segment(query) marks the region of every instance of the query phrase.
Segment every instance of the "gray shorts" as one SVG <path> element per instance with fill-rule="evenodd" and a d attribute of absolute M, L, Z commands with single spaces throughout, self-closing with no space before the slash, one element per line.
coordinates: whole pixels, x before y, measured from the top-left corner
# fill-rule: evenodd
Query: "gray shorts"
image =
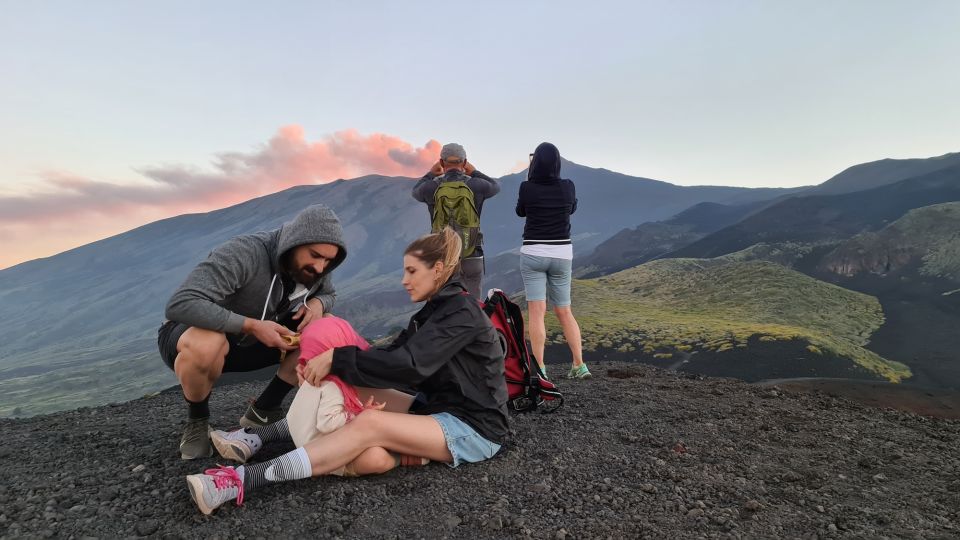
<path fill-rule="evenodd" d="M 526 301 L 542 301 L 546 300 L 551 304 L 558 307 L 563 307 L 571 305 L 571 286 L 572 260 L 532 255 L 521 253 L 521 273 L 526 294 Z"/>

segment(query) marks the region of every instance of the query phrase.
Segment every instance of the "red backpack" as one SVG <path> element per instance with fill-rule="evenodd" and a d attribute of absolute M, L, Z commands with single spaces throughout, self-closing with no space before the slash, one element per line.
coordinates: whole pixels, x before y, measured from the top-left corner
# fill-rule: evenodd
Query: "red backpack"
<path fill-rule="evenodd" d="M 481 303 L 484 311 L 490 318 L 494 326 L 505 341 L 507 351 L 505 358 L 505 374 L 508 390 L 509 400 L 508 404 L 510 409 L 519 412 L 527 411 L 542 407 L 544 412 L 553 412 L 563 404 L 563 397 L 556 385 L 545 377 L 530 353 L 524 335 L 524 323 L 520 307 L 514 303 L 500 289 L 491 289 L 485 302 Z"/>

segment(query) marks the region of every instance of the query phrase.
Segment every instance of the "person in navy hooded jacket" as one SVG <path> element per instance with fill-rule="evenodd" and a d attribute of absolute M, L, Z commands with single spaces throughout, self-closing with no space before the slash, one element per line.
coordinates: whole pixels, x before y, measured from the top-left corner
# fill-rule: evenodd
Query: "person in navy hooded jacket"
<path fill-rule="evenodd" d="M 548 300 L 552 304 L 573 358 L 567 378 L 588 379 L 591 375 L 583 360 L 580 328 L 571 310 L 571 278 L 573 253 L 570 232 L 570 216 L 576 211 L 578 202 L 574 182 L 560 177 L 561 163 L 560 153 L 553 144 L 544 142 L 531 154 L 527 180 L 521 183 L 516 210 L 517 215 L 526 218 L 521 249 L 521 271 L 526 295 L 529 317 L 529 331 L 533 354 L 545 374 L 544 353 L 546 335 L 544 320 Z"/>

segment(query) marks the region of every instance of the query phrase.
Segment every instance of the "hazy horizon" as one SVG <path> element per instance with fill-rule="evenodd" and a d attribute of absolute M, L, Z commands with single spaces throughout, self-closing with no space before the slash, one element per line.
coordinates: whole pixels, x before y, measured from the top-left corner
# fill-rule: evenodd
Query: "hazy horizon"
<path fill-rule="evenodd" d="M 180 1 L 157 5 L 112 1 L 9 4 L 0 23 L 0 61 L 7 84 L 0 88 L 0 114 L 7 129 L 0 130 L 0 268 L 69 249 L 172 215 L 213 209 L 289 187 L 373 173 L 419 177 L 445 142 L 461 142 L 478 168 L 495 176 L 522 169 L 535 144 L 549 139 L 573 162 L 678 184 L 783 187 L 818 184 L 850 166 L 879 159 L 928 157 L 958 151 L 960 76 L 953 67 L 960 48 L 960 3 L 942 0 L 921 3 L 857 1 L 800 5 L 759 1 L 651 3 L 645 2 L 493 2 L 480 5 L 429 2 L 412 5 L 292 3 L 279 6 L 218 2 L 195 5 Z"/>

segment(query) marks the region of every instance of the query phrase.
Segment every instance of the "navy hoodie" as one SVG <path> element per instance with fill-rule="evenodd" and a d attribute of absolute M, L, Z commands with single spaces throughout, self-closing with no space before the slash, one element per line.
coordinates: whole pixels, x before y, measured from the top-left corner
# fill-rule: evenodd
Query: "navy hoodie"
<path fill-rule="evenodd" d="M 530 164 L 527 181 L 521 182 L 516 210 L 517 216 L 526 217 L 523 235 L 523 245 L 542 244 L 559 245 L 570 244 L 570 215 L 576 211 L 577 205 L 575 185 L 571 180 L 560 178 L 561 161 L 558 149 L 550 143 L 542 143 L 536 149 Z"/>

